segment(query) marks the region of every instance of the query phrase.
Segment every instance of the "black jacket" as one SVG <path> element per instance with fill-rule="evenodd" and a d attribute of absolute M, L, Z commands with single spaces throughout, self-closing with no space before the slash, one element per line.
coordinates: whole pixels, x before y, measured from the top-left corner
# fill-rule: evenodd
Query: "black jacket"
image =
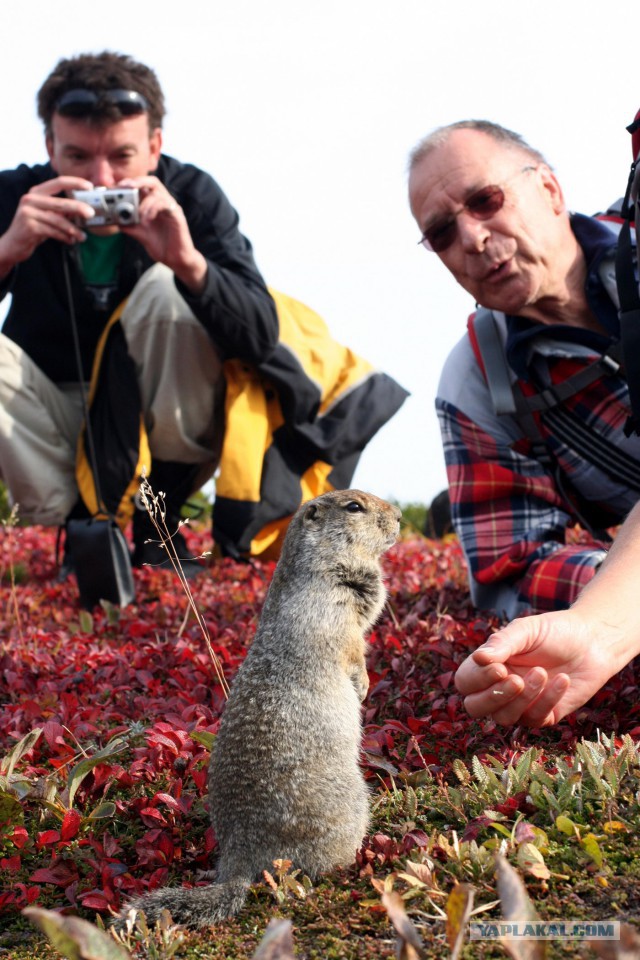
<path fill-rule="evenodd" d="M 195 298 L 176 280 L 177 288 L 210 335 L 223 359 L 234 357 L 257 364 L 267 359 L 278 342 L 278 322 L 275 307 L 254 261 L 250 242 L 238 231 L 238 216 L 217 183 L 205 171 L 163 155 L 155 173 L 185 212 L 195 246 L 210 264 L 204 294 Z M 42 243 L 28 260 L 18 265 L 0 284 L 0 298 L 11 292 L 13 300 L 2 329 L 4 334 L 16 341 L 53 382 L 77 381 L 77 376 L 62 260 L 69 248 L 54 239 Z M 126 235 L 117 287 L 103 310 L 98 309 L 83 285 L 72 253 L 70 257 L 72 288 L 80 338 L 85 378 L 89 380 L 96 344 L 113 310 L 131 291 L 142 273 L 154 263 L 140 244 Z M 0 235 L 7 232 L 21 196 L 34 186 L 56 176 L 49 163 L 0 172 Z"/>

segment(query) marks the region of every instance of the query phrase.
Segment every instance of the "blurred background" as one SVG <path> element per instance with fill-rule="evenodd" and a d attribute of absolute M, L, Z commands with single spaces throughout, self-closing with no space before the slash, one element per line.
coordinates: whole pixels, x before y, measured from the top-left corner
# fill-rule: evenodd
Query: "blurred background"
<path fill-rule="evenodd" d="M 640 59 L 634 53 L 640 14 L 635 3 L 612 0 L 604 6 L 595 0 L 521 1 L 433 0 L 269 0 L 188 0 L 164 6 L 117 0 L 93 7 L 77 0 L 33 1 L 4 12 L 0 66 L 0 169 L 46 160 L 42 129 L 35 110 L 35 92 L 60 57 L 109 49 L 130 54 L 156 69 L 166 94 L 165 152 L 206 169 L 218 181 L 241 216 L 241 229 L 253 243 L 258 264 L 269 284 L 305 302 L 323 316 L 335 337 L 399 380 L 413 395 L 364 452 L 353 484 L 399 502 L 427 502 L 447 484 L 433 403 L 443 360 L 464 330 L 473 302 L 453 281 L 436 258 L 417 245 L 419 234 L 406 200 L 406 160 L 413 145 L 435 126 L 465 118 L 487 118 L 513 128 L 544 153 L 560 177 L 571 209 L 593 214 L 623 193 L 631 160 L 630 138 L 625 129 L 640 106 Z M 0 323 L 7 306 L 0 303 Z"/>

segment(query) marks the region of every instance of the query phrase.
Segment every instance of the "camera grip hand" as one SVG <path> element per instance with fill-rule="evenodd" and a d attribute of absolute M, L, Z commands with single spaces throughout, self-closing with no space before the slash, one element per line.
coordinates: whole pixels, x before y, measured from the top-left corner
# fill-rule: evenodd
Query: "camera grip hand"
<path fill-rule="evenodd" d="M 84 240 L 85 234 L 78 224 L 94 212 L 84 203 L 60 194 L 74 190 L 90 188 L 92 184 L 81 178 L 62 175 L 34 187 L 20 198 L 13 220 L 6 231 L 0 238 L 0 277 L 6 276 L 16 265 L 29 259 L 37 247 L 46 240 L 53 239 L 71 245 Z"/>
<path fill-rule="evenodd" d="M 195 248 L 184 212 L 181 207 L 157 177 L 148 176 L 123 180 L 118 187 L 138 187 L 140 194 L 139 223 L 134 226 L 121 228 L 124 232 L 138 240 L 155 261 L 165 264 L 195 296 L 203 292 L 208 268 L 205 257 Z"/>

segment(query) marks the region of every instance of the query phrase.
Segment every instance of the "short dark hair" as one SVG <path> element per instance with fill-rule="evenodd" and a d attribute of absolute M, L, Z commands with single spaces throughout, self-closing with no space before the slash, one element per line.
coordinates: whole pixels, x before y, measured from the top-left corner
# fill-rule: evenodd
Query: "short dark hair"
<path fill-rule="evenodd" d="M 429 153 L 447 142 L 451 133 L 457 130 L 467 129 L 483 133 L 507 147 L 519 150 L 528 156 L 537 163 L 543 163 L 549 165 L 543 154 L 529 145 L 522 135 L 491 121 L 474 119 L 459 121 L 436 128 L 418 143 L 409 156 L 409 169 L 410 173 Z"/>
<path fill-rule="evenodd" d="M 108 51 L 96 54 L 82 54 L 69 58 L 61 59 L 42 85 L 37 95 L 38 114 L 44 124 L 46 133 L 50 134 L 52 118 L 60 97 L 69 91 L 79 89 L 87 89 L 99 94 L 114 89 L 132 90 L 142 95 L 148 103 L 148 116 L 150 130 L 161 127 L 165 112 L 164 96 L 156 74 L 152 69 L 127 55 Z M 87 118 L 89 122 L 98 125 L 115 122 L 123 118 L 117 105 L 106 100 L 100 102 L 96 110 Z"/>

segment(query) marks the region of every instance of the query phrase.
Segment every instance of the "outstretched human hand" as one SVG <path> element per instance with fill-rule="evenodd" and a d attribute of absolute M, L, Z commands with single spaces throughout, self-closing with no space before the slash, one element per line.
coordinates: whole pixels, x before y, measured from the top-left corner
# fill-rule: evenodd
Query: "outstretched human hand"
<path fill-rule="evenodd" d="M 473 718 L 488 716 L 503 725 L 519 723 L 529 726 L 540 727 L 554 724 L 590 699 L 627 661 L 618 657 L 617 650 L 623 638 L 620 626 L 583 616 L 577 608 L 517 619 L 494 634 L 461 664 L 455 676 L 456 687 L 465 697 L 464 706 Z"/>

